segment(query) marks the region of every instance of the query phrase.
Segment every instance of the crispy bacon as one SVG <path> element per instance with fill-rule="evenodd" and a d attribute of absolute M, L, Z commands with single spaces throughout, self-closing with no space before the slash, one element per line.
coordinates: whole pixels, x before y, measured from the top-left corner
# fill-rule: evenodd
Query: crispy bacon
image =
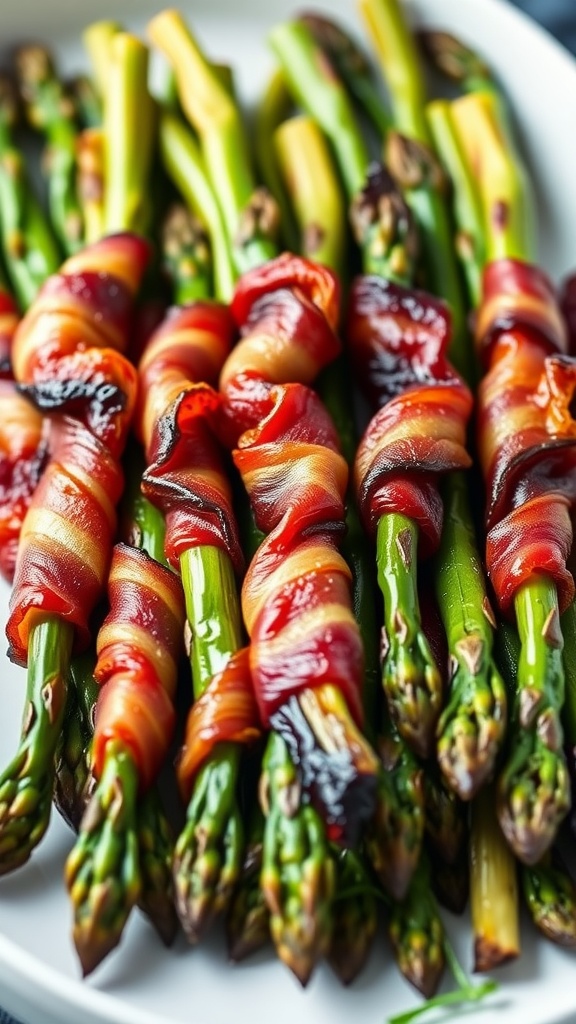
<path fill-rule="evenodd" d="M 40 617 L 55 614 L 76 626 L 78 647 L 84 647 L 89 639 L 89 616 L 105 584 L 116 525 L 115 506 L 121 494 L 123 481 L 121 470 L 109 451 L 82 423 L 69 417 L 60 417 L 51 424 L 49 439 L 51 458 L 35 491 L 23 524 L 7 628 L 11 657 L 20 664 L 26 663 L 30 629 Z"/>
<path fill-rule="evenodd" d="M 120 543 L 115 546 L 108 581 L 109 611 L 98 634 L 95 678 L 102 687 L 96 707 L 93 754 L 94 769 L 97 776 L 101 773 L 108 743 L 119 739 L 131 752 L 136 762 L 141 789 L 146 789 L 156 777 L 168 750 L 175 723 L 174 698 L 179 658 L 183 645 L 184 602 L 181 584 L 177 575 L 153 559 L 145 551 Z"/>
<path fill-rule="evenodd" d="M 198 302 L 172 310 L 152 336 L 140 363 L 140 402 L 136 419 L 137 429 L 145 445 L 148 464 L 143 480 L 143 492 L 164 512 L 166 519 L 166 555 L 176 570 L 182 551 L 200 545 L 215 545 L 228 552 L 238 571 L 243 564 L 223 451 L 217 435 L 221 400 L 213 385 L 231 348 L 235 329 L 228 308 L 216 302 Z"/>
<path fill-rule="evenodd" d="M 231 656 L 222 670 L 215 674 L 202 694 L 193 705 L 187 721 L 185 740 L 178 759 L 177 774 L 181 792 L 185 803 L 189 800 L 194 779 L 216 744 L 224 742 L 251 743 L 260 736 L 259 719 L 249 669 L 249 651 L 246 646 Z"/>
<path fill-rule="evenodd" d="M 12 658 L 25 664 L 30 629 L 40 616 L 57 614 L 75 625 L 77 649 L 88 643 L 88 619 L 106 580 L 116 522 L 115 505 L 122 491 L 122 476 L 118 463 L 127 437 L 136 397 L 136 372 L 121 352 L 128 344 L 133 303 L 148 258 L 149 246 L 135 235 L 121 234 L 108 237 L 67 260 L 58 274 L 48 280 L 16 330 L 12 352 L 14 372 L 22 392 L 53 420 L 48 439 L 50 460 L 23 523 L 7 628 Z"/>
<path fill-rule="evenodd" d="M 395 512 L 405 514 L 419 525 L 420 554 L 430 554 L 439 543 L 442 520 L 442 501 L 438 490 L 440 475 L 472 464 L 465 447 L 467 424 L 472 405 L 472 395 L 446 359 L 451 332 L 449 314 L 444 304 L 421 291 L 403 288 L 379 277 L 365 276 L 355 280 L 351 293 L 348 322 L 348 337 L 359 376 L 369 397 L 380 406 L 361 439 L 354 465 L 354 484 L 361 513 L 367 528 L 374 533 L 381 515 Z"/>
<path fill-rule="evenodd" d="M 250 668 L 261 717 L 266 726 L 280 706 L 300 690 L 330 682 L 341 688 L 353 714 L 360 720 L 360 690 L 363 658 L 360 637 L 351 606 L 349 569 L 336 548 L 344 527 L 344 501 L 348 472 L 340 452 L 334 427 L 316 395 L 306 386 L 340 349 L 333 327 L 337 319 L 338 289 L 332 273 L 309 262 L 287 254 L 242 277 L 231 304 L 243 338 L 222 370 L 220 382 L 227 420 L 237 444 L 233 456 L 248 491 L 258 525 L 267 535 L 248 569 L 242 592 L 243 615 L 250 637 Z"/>
<path fill-rule="evenodd" d="M 83 420 L 89 428 L 117 457 L 122 452 L 133 412 L 136 392 L 136 377 L 132 365 L 122 354 L 129 342 L 134 301 L 149 255 L 149 246 L 137 236 L 126 233 L 107 237 L 68 259 L 57 274 L 47 280 L 30 310 L 25 314 L 16 331 L 12 354 L 14 374 L 23 391 L 43 411 L 66 411 Z"/>
<path fill-rule="evenodd" d="M 566 332 L 552 285 L 539 269 L 518 261 L 500 260 L 487 266 L 484 281 L 484 296 L 478 319 L 478 340 L 489 364 L 478 393 L 478 447 L 486 486 L 487 568 L 502 612 L 508 612 L 518 589 L 533 574 L 546 573 L 557 582 L 562 610 L 574 594 L 574 584 L 565 564 L 572 542 L 569 508 L 576 498 L 576 425 L 571 407 L 576 389 L 576 360 L 566 355 Z"/>
<path fill-rule="evenodd" d="M 18 394 L 13 379 L 11 358 L 13 337 L 19 321 L 19 315 L 15 304 L 8 293 L 0 289 L 0 572 L 8 581 L 12 581 L 22 523 L 46 460 L 46 444 L 43 428 L 43 417 L 24 397 Z"/>

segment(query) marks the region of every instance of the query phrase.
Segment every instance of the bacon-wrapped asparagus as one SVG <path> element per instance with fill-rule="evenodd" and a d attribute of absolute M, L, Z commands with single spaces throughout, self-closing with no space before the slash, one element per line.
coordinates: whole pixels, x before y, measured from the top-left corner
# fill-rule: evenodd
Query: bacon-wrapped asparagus
<path fill-rule="evenodd" d="M 149 256 L 148 244 L 134 235 L 125 233 L 109 237 L 70 258 L 58 274 L 52 276 L 18 327 L 13 346 L 14 372 L 23 392 L 43 411 L 54 417 L 49 438 L 50 460 L 24 522 L 7 629 L 13 659 L 29 666 L 29 692 L 35 713 L 25 719 L 21 748 L 1 779 L 22 794 L 28 788 L 37 795 L 19 824 L 14 812 L 26 802 L 7 801 L 2 825 L 5 836 L 25 823 L 29 833 L 16 850 L 21 863 L 44 832 L 48 820 L 54 773 L 53 756 L 64 709 L 66 664 L 74 639 L 78 649 L 89 640 L 89 616 L 102 591 L 109 563 L 116 522 L 115 504 L 122 490 L 122 475 L 118 461 L 124 445 L 135 400 L 136 372 L 120 350 L 128 344 L 133 301 Z M 3 868 L 10 869 L 13 854 L 7 852 Z M 146 159 L 139 161 L 140 174 L 146 175 Z"/>
<path fill-rule="evenodd" d="M 166 552 L 173 566 L 182 572 L 190 637 L 190 654 L 195 700 L 187 723 L 185 741 L 178 762 L 178 778 L 186 809 L 186 823 L 176 843 L 174 869 L 178 912 L 189 940 L 196 943 L 213 917 L 226 908 L 240 869 L 244 841 L 236 791 L 242 745 L 259 736 L 259 720 L 252 692 L 246 649 L 242 650 L 243 636 L 236 576 L 243 564 L 223 452 L 213 429 L 220 402 L 213 387 L 233 341 L 234 325 L 226 305 L 209 299 L 210 277 L 207 244 L 202 231 L 192 223 L 179 241 L 171 234 L 172 267 L 177 301 L 186 295 L 190 301 L 174 306 L 151 338 L 140 362 L 141 404 L 137 425 L 147 452 L 148 466 L 142 483 L 145 494 L 166 513 Z M 184 244 L 180 265 L 176 261 L 176 246 Z M 192 280 L 189 274 L 190 266 L 196 267 Z"/>
<path fill-rule="evenodd" d="M 570 602 L 574 583 L 565 563 L 573 539 L 568 506 L 575 498 L 572 484 L 575 429 L 569 407 L 576 379 L 573 361 L 566 357 L 565 328 L 551 283 L 543 272 L 530 262 L 531 249 L 523 213 L 527 199 L 507 143 L 507 134 L 497 97 L 484 91 L 455 101 L 451 114 L 469 166 L 475 168 L 486 227 L 488 261 L 483 279 L 483 298 L 477 313 L 476 336 L 485 373 L 479 393 L 478 447 L 486 484 L 487 566 L 501 611 L 516 617 L 521 643 L 513 726 L 508 757 L 498 783 L 499 821 L 516 854 L 527 863 L 535 863 L 549 846 L 569 805 L 569 781 L 562 746 L 560 711 L 564 697 L 560 611 Z"/>
<path fill-rule="evenodd" d="M 135 372 L 123 357 L 109 345 L 126 343 L 132 297 L 147 257 L 147 247 L 133 236 L 117 236 L 71 259 L 58 276 L 50 278 L 30 312 L 21 321 L 14 340 L 13 363 L 16 378 L 42 411 L 57 409 L 48 440 L 50 459 L 24 519 L 7 629 L 12 656 L 18 663 L 30 665 L 30 677 L 39 681 L 37 662 L 52 653 L 45 667 L 47 686 L 44 702 L 52 728 L 53 745 L 33 743 L 35 756 L 40 757 L 42 810 L 36 806 L 36 821 L 47 825 L 53 778 L 52 756 L 64 706 L 66 649 L 70 650 L 74 628 L 80 648 L 89 639 L 89 617 L 104 585 L 116 521 L 114 506 L 122 491 L 122 475 L 117 461 L 135 398 Z M 39 766 L 20 752 L 2 779 L 13 778 L 19 790 L 36 786 Z M 93 344 L 78 353 L 78 324 L 85 320 L 84 340 Z M 94 302 L 99 313 L 108 308 L 108 318 L 99 322 L 93 319 Z M 13 818 L 8 806 L 2 829 L 10 831 Z M 29 856 L 30 848 L 21 840 L 18 856 Z M 80 407 L 82 418 L 73 419 L 66 411 Z M 24 728 L 23 749 L 28 747 L 30 722 Z M 4 867 L 8 870 L 12 858 L 8 855 Z M 100 432 L 103 441 L 89 427 Z"/>

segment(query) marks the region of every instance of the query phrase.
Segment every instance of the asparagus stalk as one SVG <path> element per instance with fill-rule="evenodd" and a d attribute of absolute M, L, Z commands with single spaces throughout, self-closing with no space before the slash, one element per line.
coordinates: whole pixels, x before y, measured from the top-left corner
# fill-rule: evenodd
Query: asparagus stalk
<path fill-rule="evenodd" d="M 229 956 L 232 961 L 239 962 L 265 945 L 270 937 L 270 913 L 264 898 L 260 881 L 262 866 L 265 821 L 259 804 L 255 801 L 240 875 L 229 906 L 226 918 L 226 928 Z"/>
<path fill-rule="evenodd" d="M 186 822 L 176 841 L 173 869 L 178 913 L 189 941 L 197 942 L 211 920 L 227 906 L 240 870 L 244 843 L 242 819 L 236 801 L 236 787 L 240 765 L 241 749 L 239 744 L 223 743 L 217 746 L 198 773 L 186 811 Z M 180 564 L 186 602 L 187 617 L 194 639 L 191 654 L 192 675 L 196 699 L 203 692 L 214 674 L 222 669 L 231 655 L 242 646 L 243 636 L 237 588 L 231 561 L 226 553 L 215 547 L 201 546 L 182 553 Z"/>
<path fill-rule="evenodd" d="M 26 309 L 31 304 L 44 280 L 59 267 L 61 260 L 59 249 L 47 220 L 29 185 L 23 156 L 13 142 L 13 132 L 18 116 L 18 106 L 16 93 L 13 83 L 5 76 L 0 76 L 0 230 L 4 260 L 13 290 L 22 309 Z"/>
<path fill-rule="evenodd" d="M 189 211 L 193 212 L 205 226 L 209 236 L 214 270 L 213 288 L 216 295 L 224 301 L 230 297 L 235 277 L 235 271 L 228 244 L 224 222 L 213 191 L 207 180 L 200 150 L 190 131 L 181 119 L 164 106 L 159 114 L 159 142 L 161 157 L 166 170 L 185 202 Z"/>
<path fill-rule="evenodd" d="M 46 831 L 50 815 L 54 777 L 54 759 L 65 710 L 68 666 L 72 648 L 73 630 L 68 624 L 47 617 L 36 624 L 31 632 L 29 647 L 29 665 L 27 673 L 26 699 L 21 740 L 16 754 L 0 776 L 0 874 L 11 871 L 26 862 Z"/>
<path fill-rule="evenodd" d="M 360 106 L 364 110 L 382 138 L 387 134 L 391 127 L 390 119 L 374 78 L 373 70 L 367 57 L 353 38 L 339 27 L 335 22 L 316 12 L 300 14 L 299 21 L 307 26 L 321 49 L 326 52 L 350 94 L 355 97 Z"/>
<path fill-rule="evenodd" d="M 44 155 L 44 167 L 48 180 L 48 198 L 51 221 L 65 255 L 71 254 L 81 247 L 83 239 L 82 213 L 76 187 L 76 142 L 78 130 L 74 100 L 59 79 L 51 54 L 45 47 L 39 45 L 23 46 L 16 52 L 16 66 L 27 117 L 30 123 L 44 135 L 47 146 Z"/>
<path fill-rule="evenodd" d="M 156 118 L 154 104 L 147 87 L 148 65 L 148 50 L 138 39 L 128 33 L 118 32 L 111 37 L 103 110 L 104 146 L 105 209 L 104 228 L 107 234 L 126 229 L 127 225 L 140 234 L 146 234 L 151 214 L 149 190 L 142 187 L 145 167 L 146 175 L 151 162 Z"/>
<path fill-rule="evenodd" d="M 329 151 L 315 122 L 305 116 L 286 121 L 277 131 L 274 140 L 278 152 L 280 169 L 285 179 L 301 233 L 301 246 L 305 253 L 329 266 L 341 277 L 343 269 L 345 245 L 343 196 L 336 179 Z M 336 854 L 336 896 L 333 907 L 332 937 L 328 957 L 330 964 L 344 984 L 350 984 L 361 970 L 369 954 L 377 923 L 376 906 L 370 889 L 367 885 L 367 873 L 360 851 L 347 850 Z M 354 603 L 363 638 L 365 659 L 363 703 L 368 733 L 374 735 L 378 689 L 377 626 L 374 610 L 374 583 L 370 557 L 353 496 L 349 493 L 347 501 L 347 533 L 343 549 L 353 573 Z M 342 451 L 349 462 L 353 459 L 356 443 L 354 424 L 346 399 L 346 372 L 342 361 L 324 374 L 319 383 L 319 390 L 339 430 Z M 379 804 L 392 787 L 380 770 L 379 789 Z M 382 813 L 388 813 L 388 803 Z"/>
<path fill-rule="evenodd" d="M 576 948 L 576 888 L 558 853 L 554 850 L 535 865 L 521 865 L 521 886 L 527 906 L 534 924 L 543 935 L 555 944 L 568 948 Z"/>
<path fill-rule="evenodd" d="M 569 805 L 569 780 L 564 752 L 560 713 L 564 699 L 563 638 L 560 624 L 556 585 L 545 574 L 535 575 L 516 592 L 514 608 L 521 644 L 508 757 L 499 776 L 497 797 L 499 820 L 509 842 L 519 858 L 530 865 L 536 863 L 550 846 Z M 474 167 L 480 193 L 487 240 L 487 258 L 514 257 L 530 261 L 533 254 L 530 226 L 523 214 L 527 200 L 517 159 L 509 150 L 507 126 L 501 116 L 501 105 L 492 92 L 472 94 L 455 102 L 452 107 L 453 122 L 469 168 Z M 506 210 L 506 216 L 497 220 L 494 215 L 495 209 Z"/>
<path fill-rule="evenodd" d="M 73 936 L 84 974 L 89 974 L 119 942 L 127 919 L 143 888 L 138 849 L 137 818 L 138 772 L 133 754 L 120 740 L 113 740 L 107 746 L 102 772 L 81 822 L 77 841 L 66 862 L 65 876 L 74 912 Z M 106 212 L 105 227 L 109 230 L 136 230 L 142 226 L 142 198 L 145 194 L 152 145 L 152 108 L 147 86 L 147 49 L 134 37 L 118 32 L 109 53 L 110 62 L 108 73 L 118 89 L 106 91 L 104 99 L 106 170 Z M 125 151 L 126 133 L 119 111 L 135 119 L 137 110 L 141 131 L 140 145 L 129 152 Z M 117 103 L 116 114 L 110 109 Z"/>
<path fill-rule="evenodd" d="M 276 131 L 288 115 L 291 103 L 290 96 L 281 71 L 276 69 L 272 74 L 256 108 L 254 124 L 254 148 L 256 167 L 259 176 L 277 202 L 280 213 L 280 230 L 283 243 L 288 250 L 296 252 L 299 244 L 297 226 L 274 151 L 274 147 L 270 143 Z"/>
<path fill-rule="evenodd" d="M 102 102 L 105 103 L 109 79 L 110 59 L 110 49 L 113 38 L 123 30 L 119 22 L 104 19 L 92 23 L 83 31 L 82 39 L 91 64 L 93 79 L 98 93 Z"/>
<path fill-rule="evenodd" d="M 91 654 L 83 654 L 71 661 L 65 716 L 56 757 L 54 804 L 72 829 L 77 832 L 93 783 L 90 762 L 90 745 L 93 732 L 93 712 L 98 691 L 98 687 L 92 675 L 93 661 Z"/>
<path fill-rule="evenodd" d="M 429 867 L 426 857 L 422 857 L 414 874 L 406 898 L 392 907 L 388 923 L 388 932 L 394 951 L 396 961 L 402 974 L 412 985 L 429 1000 L 437 988 L 445 966 L 445 933 L 435 900 L 432 894 Z"/>
<path fill-rule="evenodd" d="M 473 930 L 475 938 L 474 947 L 475 971 L 488 971 L 517 957 L 520 952 L 516 864 L 498 824 L 494 811 L 494 792 L 492 786 L 487 786 L 475 798 L 472 808 L 470 855 L 471 887 L 471 910 Z"/>
<path fill-rule="evenodd" d="M 360 0 L 359 6 L 381 70 L 389 90 L 395 129 L 404 136 L 399 154 L 396 149 L 398 140 L 396 133 L 389 135 L 386 146 L 386 155 L 393 174 L 398 170 L 406 188 L 406 196 L 421 231 L 427 281 L 431 291 L 447 300 L 451 310 L 453 326 L 452 358 L 457 368 L 466 377 L 471 376 L 466 312 L 457 265 L 451 242 L 451 230 L 448 212 L 440 186 L 443 179 L 431 148 L 431 138 L 425 115 L 425 87 L 415 41 L 398 0 Z M 402 152 L 407 147 L 410 154 L 410 176 L 402 175 Z M 412 173 L 416 167 L 420 173 Z"/>
<path fill-rule="evenodd" d="M 332 934 L 327 957 L 329 964 L 343 984 L 348 985 L 359 975 L 367 960 L 378 925 L 377 904 L 369 880 L 369 875 L 361 854 L 353 849 L 333 851 L 336 867 L 335 894 L 332 910 L 333 915 Z"/>
<path fill-rule="evenodd" d="M 159 13 L 149 24 L 148 33 L 153 43 L 167 55 L 176 77 L 180 102 L 187 117 L 199 132 L 201 148 L 207 171 L 222 214 L 228 241 L 238 273 L 275 255 L 274 237 L 278 227 L 275 206 L 270 204 L 268 197 L 254 190 L 247 142 L 240 113 L 233 99 L 219 80 L 181 16 L 175 9 Z"/>

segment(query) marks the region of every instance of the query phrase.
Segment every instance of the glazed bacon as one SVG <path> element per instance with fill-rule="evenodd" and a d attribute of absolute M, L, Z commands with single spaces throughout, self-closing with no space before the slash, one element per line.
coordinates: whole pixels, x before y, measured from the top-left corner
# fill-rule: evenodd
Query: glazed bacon
<path fill-rule="evenodd" d="M 133 303 L 149 256 L 149 246 L 135 235 L 117 234 L 88 247 L 65 262 L 60 272 L 47 280 L 34 304 L 17 327 L 12 353 L 15 376 L 23 392 L 43 412 L 52 414 L 48 440 L 50 460 L 23 523 L 7 628 L 12 658 L 25 665 L 30 629 L 41 615 L 58 614 L 76 626 L 76 646 L 81 649 L 89 640 L 88 619 L 105 583 L 116 524 L 115 505 L 121 493 L 123 480 L 118 461 L 126 441 L 136 397 L 136 371 L 121 353 L 129 341 Z"/>
<path fill-rule="evenodd" d="M 97 662 L 94 674 L 101 688 L 96 708 L 93 748 L 93 764 L 96 777 L 100 776 L 104 763 L 107 743 L 119 740 L 134 755 L 140 786 L 144 791 L 156 778 L 167 752 L 174 731 L 175 715 L 173 703 L 180 654 L 183 648 L 184 602 L 181 584 L 176 574 L 150 557 L 145 551 L 120 543 L 114 547 L 108 582 L 109 610 L 97 637 Z"/>
<path fill-rule="evenodd" d="M 42 472 L 46 457 L 46 447 L 43 429 L 43 416 L 16 389 L 13 379 L 11 357 L 13 337 L 19 321 L 19 315 L 15 304 L 8 293 L 0 289 L 0 572 L 10 583 L 13 577 L 20 534 L 23 520 Z"/>
<path fill-rule="evenodd" d="M 368 529 L 374 534 L 381 515 L 401 512 L 419 525 L 419 552 L 424 556 L 434 551 L 440 540 L 443 510 L 439 487 L 440 475 L 472 464 L 465 447 L 467 425 L 472 406 L 472 395 L 446 358 L 451 333 L 449 314 L 446 305 L 424 292 L 405 288 L 374 275 L 356 278 L 351 291 L 347 332 L 358 375 L 368 396 L 379 408 L 361 439 L 354 465 L 354 485 L 362 517 Z"/>
<path fill-rule="evenodd" d="M 238 572 L 244 567 L 223 451 L 217 435 L 221 400 L 213 386 L 233 344 L 236 327 L 227 307 L 214 301 L 200 300 L 171 310 L 153 334 L 141 358 L 139 369 L 140 387 L 135 427 L 146 450 L 148 466 L 143 478 L 142 491 L 163 511 L 166 521 L 165 555 L 177 571 L 182 551 L 203 545 L 212 545 L 226 551 Z M 178 762 L 178 778 L 184 800 L 189 799 L 196 774 L 216 744 L 227 741 L 250 742 L 260 734 L 258 715 L 253 694 L 246 650 L 234 653 L 210 681 L 188 716 L 185 743 Z"/>
<path fill-rule="evenodd" d="M 293 694 L 329 682 L 341 688 L 352 714 L 361 719 L 360 692 L 363 659 L 360 638 L 351 607 L 349 569 L 336 547 L 344 529 L 344 498 L 349 470 L 339 452 L 335 429 L 315 393 L 306 387 L 340 350 L 335 331 L 339 302 L 338 283 L 331 272 L 303 259 L 286 254 L 243 276 L 236 289 L 231 307 L 242 337 L 222 371 L 220 382 L 228 428 L 237 445 L 233 457 L 245 483 L 259 528 L 267 534 L 248 570 L 242 590 L 243 615 L 251 638 L 250 667 L 262 722 L 269 727 L 274 714 Z"/>
<path fill-rule="evenodd" d="M 140 363 L 140 402 L 136 418 L 136 429 L 145 447 L 148 465 L 143 478 L 143 493 L 164 512 L 166 520 L 166 555 L 172 566 L 178 571 L 180 554 L 186 549 L 204 544 L 217 546 L 228 552 L 237 570 L 242 568 L 242 558 L 223 452 L 217 433 L 220 398 L 213 386 L 232 345 L 235 328 L 227 307 L 217 302 L 199 301 L 179 308 L 173 308 L 151 338 Z"/>
<path fill-rule="evenodd" d="M 570 507 L 576 498 L 576 425 L 571 406 L 576 388 L 576 361 L 566 354 L 566 331 L 552 284 L 540 269 L 517 260 L 505 259 L 489 264 L 484 275 L 482 304 L 479 310 L 476 337 L 487 371 L 480 386 L 478 402 L 478 446 L 487 492 L 487 569 L 502 611 L 508 612 L 518 589 L 535 573 L 544 573 L 556 581 L 561 611 L 573 600 L 574 582 L 565 564 L 572 542 Z"/>

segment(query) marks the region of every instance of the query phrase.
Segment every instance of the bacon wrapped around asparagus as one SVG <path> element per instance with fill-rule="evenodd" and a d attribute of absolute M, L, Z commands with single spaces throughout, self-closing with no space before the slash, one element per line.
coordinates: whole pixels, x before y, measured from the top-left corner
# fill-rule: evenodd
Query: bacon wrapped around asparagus
<path fill-rule="evenodd" d="M 14 796 L 30 787 L 35 796 L 23 818 L 9 806 L 1 824 L 5 836 L 17 827 L 20 838 L 16 853 L 7 849 L 3 866 L 5 870 L 25 860 L 45 830 L 50 808 L 53 779 L 53 752 L 64 707 L 66 665 L 76 631 L 76 647 L 85 645 L 89 636 L 89 617 L 105 583 L 116 522 L 114 505 L 122 490 L 122 475 L 118 462 L 134 405 L 136 373 L 119 351 L 128 341 L 131 308 L 148 256 L 148 246 L 133 235 L 113 236 L 73 257 L 58 274 L 49 279 L 16 331 L 13 347 L 13 370 L 24 394 L 53 419 L 48 439 L 50 459 L 23 523 L 7 628 L 12 658 L 22 664 L 29 664 L 29 696 L 40 685 L 52 744 L 35 739 L 41 730 L 37 715 L 26 721 L 20 750 L 1 778 L 4 785 L 9 783 Z M 24 839 L 24 821 L 29 831 Z"/>
<path fill-rule="evenodd" d="M 486 564 L 501 612 L 516 619 L 521 642 L 509 753 L 498 783 L 498 814 L 503 831 L 518 857 L 528 864 L 536 862 L 549 847 L 569 805 L 569 781 L 562 745 L 560 712 L 564 698 L 560 613 L 572 599 L 575 584 L 565 564 L 572 544 L 570 510 L 575 498 L 574 480 L 576 429 L 571 407 L 576 381 L 576 365 L 567 355 L 566 329 L 552 284 L 532 259 L 532 240 L 527 232 L 526 195 L 497 94 L 481 92 L 457 100 L 452 106 L 453 123 L 469 167 L 474 168 L 481 195 L 487 242 L 487 259 L 476 323 L 478 351 L 484 370 L 478 401 L 478 446 L 486 487 Z"/>
<path fill-rule="evenodd" d="M 151 338 L 140 362 L 141 404 L 136 424 L 146 449 L 148 464 L 143 480 L 143 493 L 164 512 L 166 519 L 166 554 L 173 567 L 182 572 L 190 637 L 190 656 L 195 700 L 187 721 L 185 741 L 176 767 L 181 791 L 187 808 L 186 823 L 177 841 L 174 862 L 177 909 L 189 940 L 196 943 L 212 918 L 226 907 L 240 870 L 244 840 L 236 790 L 242 743 L 251 742 L 261 734 L 242 629 L 236 575 L 244 568 L 224 454 L 215 432 L 221 399 L 213 388 L 233 342 L 235 327 L 227 305 L 199 296 L 209 291 L 210 273 L 206 266 L 195 273 L 196 300 L 172 308 Z M 203 233 L 192 225 L 192 247 L 207 249 Z M 176 293 L 191 286 L 175 269 Z"/>
<path fill-rule="evenodd" d="M 286 255 L 245 274 L 235 291 L 231 308 L 243 336 L 222 370 L 220 385 L 224 395 L 226 415 L 237 439 L 234 458 L 250 497 L 257 524 L 267 536 L 250 564 L 243 587 L 243 614 L 251 638 L 250 659 L 254 687 L 263 723 L 284 735 L 297 763 L 301 763 L 302 783 L 327 817 L 331 838 L 348 840 L 372 808 L 373 759 L 363 752 L 359 764 L 348 768 L 356 778 L 339 778 L 336 770 L 329 803 L 321 788 L 318 764 L 305 758 L 300 719 L 314 716 L 315 707 L 347 707 L 359 724 L 362 648 L 350 601 L 350 571 L 336 547 L 344 527 L 344 500 L 348 473 L 333 426 L 317 395 L 306 386 L 339 350 L 333 330 L 338 308 L 338 290 L 332 273 L 304 259 Z M 285 379 L 302 383 L 282 384 Z"/>

